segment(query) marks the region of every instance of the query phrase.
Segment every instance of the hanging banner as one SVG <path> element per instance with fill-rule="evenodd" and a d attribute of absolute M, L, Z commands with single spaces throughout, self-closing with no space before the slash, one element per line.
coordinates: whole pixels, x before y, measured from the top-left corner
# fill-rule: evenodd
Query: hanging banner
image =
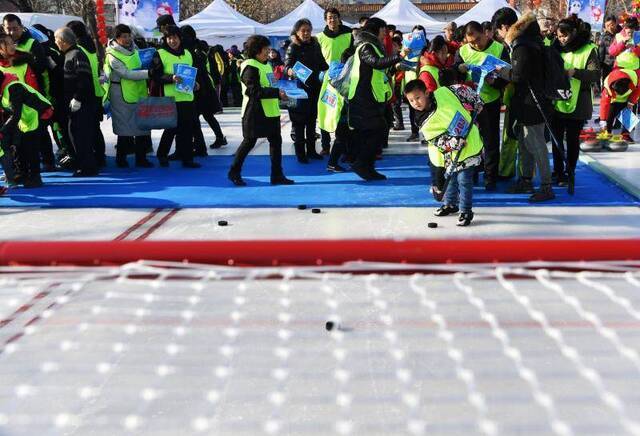
<path fill-rule="evenodd" d="M 588 23 L 591 24 L 592 31 L 602 31 L 606 1 L 607 0 L 568 0 L 568 15 L 577 14 L 579 18 Z"/>
<path fill-rule="evenodd" d="M 165 15 L 172 15 L 177 24 L 179 21 L 179 10 L 180 0 L 118 0 L 119 23 L 135 27 L 141 33 L 146 37 L 160 37 L 159 33 L 156 27 L 156 20 L 158 16 Z"/>

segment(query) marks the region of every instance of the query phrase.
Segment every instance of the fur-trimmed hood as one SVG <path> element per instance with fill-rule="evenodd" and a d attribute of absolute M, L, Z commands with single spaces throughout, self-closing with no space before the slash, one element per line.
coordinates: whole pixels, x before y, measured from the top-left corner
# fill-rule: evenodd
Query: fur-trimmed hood
<path fill-rule="evenodd" d="M 505 42 L 509 45 L 512 46 L 515 40 L 525 35 L 530 36 L 536 36 L 541 39 L 541 34 L 539 26 L 535 15 L 530 12 L 525 14 L 515 23 L 510 27 L 505 38 Z"/>

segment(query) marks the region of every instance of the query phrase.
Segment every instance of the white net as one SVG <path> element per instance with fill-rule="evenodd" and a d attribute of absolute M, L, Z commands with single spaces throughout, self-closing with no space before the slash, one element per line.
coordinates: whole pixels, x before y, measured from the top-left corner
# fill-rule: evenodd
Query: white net
<path fill-rule="evenodd" d="M 471 265 L 395 265 L 354 263 L 334 268 L 247 269 L 139 261 L 119 267 L 83 268 L 7 268 L 0 271 L 0 435 L 76 435 L 292 434 L 346 434 L 369 435 L 412 434 L 558 434 L 640 434 L 640 263 Z M 326 322 L 333 321 L 336 327 L 328 332 Z"/>

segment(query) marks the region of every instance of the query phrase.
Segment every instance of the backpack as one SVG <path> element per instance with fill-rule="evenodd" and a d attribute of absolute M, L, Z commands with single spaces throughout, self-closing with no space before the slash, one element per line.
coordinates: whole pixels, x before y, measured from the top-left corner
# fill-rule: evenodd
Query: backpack
<path fill-rule="evenodd" d="M 572 96 L 571 85 L 570 80 L 565 71 L 564 62 L 559 52 L 554 48 L 550 46 L 543 46 L 544 78 L 543 97 L 551 101 L 564 100 L 569 100 Z"/>

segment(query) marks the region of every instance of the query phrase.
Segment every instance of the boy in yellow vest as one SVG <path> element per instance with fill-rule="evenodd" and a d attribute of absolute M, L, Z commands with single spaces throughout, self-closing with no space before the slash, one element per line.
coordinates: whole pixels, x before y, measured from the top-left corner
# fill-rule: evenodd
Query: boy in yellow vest
<path fill-rule="evenodd" d="M 616 123 L 617 118 L 622 110 L 626 108 L 632 109 L 637 104 L 640 97 L 640 88 L 638 85 L 638 75 L 636 71 L 623 69 L 614 69 L 605 79 L 601 97 L 600 110 L 600 115 L 601 125 L 604 129 L 599 138 L 604 139 L 608 139 Z M 621 140 L 606 145 L 614 151 L 624 151 L 628 148 L 628 143 L 632 141 L 628 131 L 623 127 Z"/>
<path fill-rule="evenodd" d="M 405 96 L 416 112 L 416 120 L 427 142 L 430 161 L 436 167 L 444 167 L 451 176 L 450 182 L 444 194 L 443 205 L 434 212 L 435 216 L 445 216 L 460 212 L 457 226 L 469 226 L 474 216 L 472 209 L 473 177 L 476 167 L 480 165 L 483 143 L 477 126 L 471 123 L 473 119 L 471 112 L 479 113 L 483 107 L 483 103 L 479 96 L 469 87 L 462 85 L 456 85 L 448 87 L 441 87 L 432 93 L 428 92 L 425 84 L 420 80 L 414 80 L 407 83 L 405 90 Z"/>

